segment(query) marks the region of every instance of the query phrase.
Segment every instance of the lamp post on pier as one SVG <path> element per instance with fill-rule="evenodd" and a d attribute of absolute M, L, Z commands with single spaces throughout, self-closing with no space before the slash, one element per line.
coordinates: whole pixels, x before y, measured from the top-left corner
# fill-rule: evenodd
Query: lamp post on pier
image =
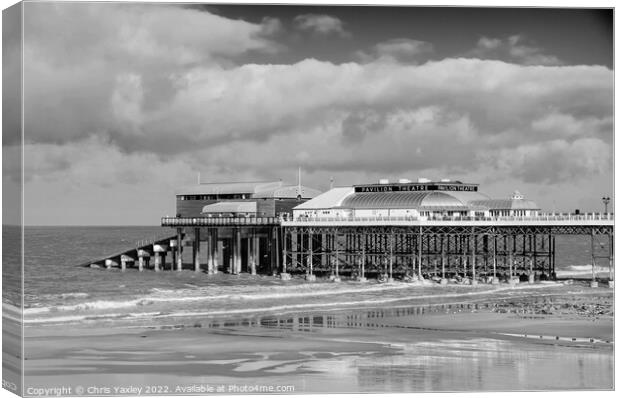
<path fill-rule="evenodd" d="M 608 205 L 610 201 L 610 197 L 607 196 L 601 197 L 604 204 L 605 210 L 605 214 L 607 214 L 608 210 Z"/>

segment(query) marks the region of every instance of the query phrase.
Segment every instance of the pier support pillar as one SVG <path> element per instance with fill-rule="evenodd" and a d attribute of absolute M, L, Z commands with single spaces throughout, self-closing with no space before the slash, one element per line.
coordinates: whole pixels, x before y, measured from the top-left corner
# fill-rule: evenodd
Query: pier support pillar
<path fill-rule="evenodd" d="M 417 255 L 418 277 L 421 282 L 423 280 L 422 269 L 422 236 L 423 238 L 422 231 L 422 226 L 419 226 L 417 238 Z"/>
<path fill-rule="evenodd" d="M 258 247 L 258 243 L 257 239 L 255 235 L 256 233 L 253 228 L 251 236 L 247 238 L 248 240 L 248 257 L 250 265 L 250 275 L 256 275 L 257 262 L 258 254 L 257 255 Z"/>
<path fill-rule="evenodd" d="M 358 282 L 367 282 L 367 278 L 365 277 L 365 240 L 362 248 L 362 253 L 360 261 L 360 268 L 361 270 L 360 275 L 358 278 Z M 364 241 L 365 237 L 364 235 Z"/>
<path fill-rule="evenodd" d="M 161 271 L 160 270 L 161 260 L 161 256 L 159 252 L 155 252 L 154 255 L 154 270 L 157 272 Z"/>
<path fill-rule="evenodd" d="M 199 272 L 201 271 L 200 264 L 200 228 L 195 228 L 195 236 L 193 257 L 194 261 L 194 268 L 195 272 Z"/>
<path fill-rule="evenodd" d="M 120 263 L 121 267 L 121 271 L 125 271 L 126 269 L 127 264 L 127 260 L 125 258 L 121 257 Z"/>
<path fill-rule="evenodd" d="M 613 232 L 608 235 L 609 241 L 608 247 L 609 265 L 609 278 L 608 287 L 610 288 L 614 288 L 615 284 L 614 280 L 613 265 L 613 257 L 614 259 L 613 250 Z"/>
<path fill-rule="evenodd" d="M 144 267 L 144 256 L 140 255 L 138 258 L 138 269 L 141 273 L 143 271 Z"/>
<path fill-rule="evenodd" d="M 291 275 L 287 271 L 287 233 L 286 229 L 282 229 L 282 270 L 279 277 L 283 280 L 291 280 Z M 277 230 L 275 230 L 273 235 L 275 238 L 276 252 L 275 257 L 277 261 L 278 258 L 278 252 L 279 238 L 278 240 L 279 235 Z"/>
<path fill-rule="evenodd" d="M 261 265 L 261 260 L 260 237 L 256 235 L 256 232 L 253 238 L 253 246 L 254 268 L 254 272 L 255 274 Z"/>
<path fill-rule="evenodd" d="M 313 255 L 312 236 L 312 232 L 308 233 L 308 255 L 307 260 L 308 272 L 306 276 L 306 280 L 309 281 L 315 281 L 316 279 L 315 275 L 313 273 Z"/>
<path fill-rule="evenodd" d="M 476 236 L 473 232 L 471 236 L 471 240 L 472 248 L 471 247 L 472 254 L 471 258 L 472 276 L 471 285 L 476 285 L 478 284 L 478 280 L 476 278 L 476 265 L 477 267 L 476 260 L 476 251 L 477 247 Z"/>
<path fill-rule="evenodd" d="M 390 247 L 389 268 L 389 273 L 388 280 L 386 280 L 390 283 L 394 281 L 393 276 L 393 267 L 394 257 L 393 253 L 394 241 L 394 236 L 393 231 L 390 237 Z"/>
<path fill-rule="evenodd" d="M 118 264 L 115 260 L 111 259 L 106 259 L 105 262 L 106 269 L 111 269 L 113 265 L 118 265 Z"/>
<path fill-rule="evenodd" d="M 177 231 L 177 261 L 176 268 L 177 266 L 177 271 L 181 271 L 182 269 L 183 262 L 182 255 L 183 251 L 182 232 L 182 228 L 178 228 Z"/>
<path fill-rule="evenodd" d="M 207 270 L 208 274 L 213 274 L 213 245 L 214 247 L 213 234 L 211 230 L 212 229 L 207 229 Z"/>
<path fill-rule="evenodd" d="M 241 247 L 242 247 L 241 242 L 241 229 L 237 227 L 236 231 L 235 244 L 236 251 L 235 249 L 235 262 L 236 274 L 240 274 L 242 272 L 242 268 Z"/>
<path fill-rule="evenodd" d="M 447 280 L 445 276 L 445 254 L 444 239 L 444 235 L 442 235 L 441 238 L 441 271 L 442 275 L 441 278 L 442 282 L 444 279 L 446 282 L 442 284 L 447 284 Z"/>
<path fill-rule="evenodd" d="M 217 229 L 212 229 L 211 234 L 210 247 L 211 253 L 210 257 L 212 274 L 217 274 L 218 272 L 219 264 L 218 260 L 219 254 L 219 246 L 218 233 Z"/>
<path fill-rule="evenodd" d="M 341 282 L 341 278 L 339 276 L 339 256 L 338 235 L 338 231 L 337 228 L 333 235 L 333 239 L 335 250 L 335 275 L 333 281 L 334 282 Z"/>

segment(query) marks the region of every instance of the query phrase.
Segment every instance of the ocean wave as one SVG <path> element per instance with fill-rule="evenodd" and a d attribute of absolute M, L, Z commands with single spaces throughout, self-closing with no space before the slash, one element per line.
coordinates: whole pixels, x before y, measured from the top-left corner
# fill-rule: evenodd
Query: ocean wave
<path fill-rule="evenodd" d="M 515 291 L 542 288 L 550 288 L 549 284 L 541 285 L 527 285 L 512 287 L 508 286 L 491 288 L 487 290 L 479 290 L 468 292 L 460 292 L 441 294 L 433 294 L 404 297 L 382 298 L 334 302 L 288 304 L 266 307 L 260 307 L 233 309 L 201 311 L 145 312 L 131 313 L 124 313 L 68 315 L 25 319 L 25 324 L 63 323 L 90 320 L 121 319 L 133 319 L 148 318 L 154 320 L 180 317 L 185 318 L 206 317 L 248 314 L 271 313 L 280 314 L 308 309 L 319 310 L 357 307 L 364 306 L 370 307 L 383 304 L 407 301 L 414 299 L 421 300 L 432 298 L 439 299 L 444 298 L 480 296 L 505 291 Z M 559 282 L 551 286 L 563 286 Z"/>
<path fill-rule="evenodd" d="M 41 324 L 45 323 L 58 324 L 75 322 L 94 321 L 108 320 L 119 319 L 117 320 L 127 319 L 152 318 L 162 314 L 161 312 L 146 312 L 142 313 L 111 313 L 95 315 L 66 315 L 54 317 L 25 319 L 24 324 Z"/>
<path fill-rule="evenodd" d="M 561 277 L 573 275 L 587 275 L 592 273 L 592 264 L 587 264 L 583 265 L 570 265 L 562 269 L 556 270 L 556 275 Z M 595 273 L 609 272 L 609 266 L 603 266 L 595 265 L 594 269 Z"/>
<path fill-rule="evenodd" d="M 237 293 L 221 294 L 229 290 L 224 287 L 214 289 L 210 286 L 197 289 L 183 289 L 173 290 L 151 289 L 153 294 L 139 298 L 135 298 L 128 300 L 101 300 L 65 305 L 45 306 L 28 308 L 24 310 L 24 315 L 34 315 L 47 313 L 96 310 L 109 310 L 151 305 L 157 303 L 184 302 L 209 301 L 239 301 L 244 300 L 251 301 L 277 299 L 286 299 L 360 293 L 370 293 L 382 291 L 409 289 L 415 286 L 414 284 L 394 283 L 371 286 L 365 285 L 350 285 L 343 288 L 343 285 L 325 283 L 321 284 L 298 285 L 277 287 L 278 292 L 272 292 L 266 293 L 262 290 L 257 290 L 253 293 Z M 273 291 L 273 286 L 268 288 Z"/>

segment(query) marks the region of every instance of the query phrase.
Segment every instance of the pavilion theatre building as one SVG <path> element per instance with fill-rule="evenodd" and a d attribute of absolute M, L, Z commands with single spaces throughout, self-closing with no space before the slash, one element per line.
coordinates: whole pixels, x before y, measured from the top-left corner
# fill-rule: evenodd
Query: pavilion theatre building
<path fill-rule="evenodd" d="M 388 218 L 399 217 L 421 219 L 447 219 L 469 217 L 482 218 L 510 216 L 517 217 L 529 217 L 538 215 L 540 209 L 535 202 L 525 199 L 517 190 L 507 199 L 493 199 L 478 191 L 478 184 L 465 183 L 443 179 L 439 181 L 432 181 L 422 178 L 416 182 L 401 179 L 394 183 L 382 179 L 376 184 L 357 185 L 348 187 L 337 187 L 295 207 L 292 214 L 295 219 L 304 218 Z"/>

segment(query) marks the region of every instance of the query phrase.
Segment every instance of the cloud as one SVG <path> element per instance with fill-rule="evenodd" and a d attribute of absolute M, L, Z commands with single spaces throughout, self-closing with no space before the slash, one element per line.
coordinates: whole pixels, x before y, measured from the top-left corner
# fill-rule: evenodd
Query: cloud
<path fill-rule="evenodd" d="M 294 23 L 297 29 L 314 33 L 320 35 L 329 35 L 334 34 L 343 37 L 349 37 L 350 33 L 344 29 L 343 22 L 338 18 L 333 16 L 322 14 L 302 14 L 304 15 L 299 15 L 294 18 Z"/>
<path fill-rule="evenodd" d="M 527 183 L 549 183 L 574 181 L 586 175 L 599 175 L 610 171 L 612 158 L 612 148 L 610 144 L 596 138 L 580 138 L 574 141 L 553 140 L 535 144 L 526 144 L 513 148 L 503 149 L 494 153 L 481 156 L 486 157 L 492 167 L 497 168 L 496 173 L 511 175 Z"/>
<path fill-rule="evenodd" d="M 369 62 L 377 60 L 392 62 L 410 62 L 418 61 L 423 56 L 427 56 L 434 51 L 433 45 L 427 42 L 405 38 L 397 38 L 376 44 L 373 48 L 370 54 L 363 51 L 356 52 L 358 57 L 362 62 Z"/>
<path fill-rule="evenodd" d="M 464 54 L 467 56 L 483 59 L 498 59 L 526 65 L 561 65 L 562 61 L 554 55 L 545 54 L 544 49 L 527 42 L 523 35 L 513 35 L 504 39 L 483 37 L 480 38 L 475 48 Z"/>
<path fill-rule="evenodd" d="M 219 65 L 229 67 L 235 65 L 235 58 L 254 52 L 269 53 L 280 50 L 281 46 L 270 39 L 278 22 L 273 19 L 264 19 L 262 25 L 229 19 L 202 11 L 165 5 L 118 3 L 26 3 L 24 62 L 25 96 L 28 100 L 25 105 L 25 128 L 27 139 L 51 142 L 64 142 L 81 138 L 85 134 L 105 129 L 115 131 L 121 135 L 127 134 L 127 118 L 160 108 L 175 95 L 177 82 L 182 81 L 193 68 Z M 121 97 L 129 94 L 129 75 L 142 87 L 140 102 L 131 104 L 120 102 L 138 99 Z M 121 110 L 126 105 L 132 109 Z"/>
<path fill-rule="evenodd" d="M 172 189 L 195 181 L 195 172 L 202 171 L 203 179 L 217 181 L 283 178 L 294 182 L 298 164 L 303 166 L 307 185 L 326 189 L 331 175 L 341 183 L 363 183 L 381 177 L 449 177 L 504 187 L 503 181 L 528 184 L 565 184 L 569 180 L 589 187 L 611 179 L 613 123 L 613 71 L 603 66 L 531 65 L 524 59 L 538 53 L 522 49 L 520 40 L 482 39 L 478 46 L 491 52 L 504 49 L 513 62 L 477 58 L 451 58 L 420 62 L 432 52 L 431 44 L 408 39 L 398 39 L 376 44 L 365 62 L 332 63 L 309 58 L 293 64 L 244 64 L 239 60 L 255 51 L 267 53 L 283 49 L 270 37 L 281 29 L 277 20 L 265 20 L 256 24 L 223 18 L 204 11 L 167 6 L 120 4 L 27 3 L 26 60 L 25 108 L 29 205 L 43 210 L 45 197 L 62 203 L 63 196 L 87 218 L 86 204 L 80 205 L 77 199 L 94 200 L 94 191 L 104 198 L 107 190 L 139 201 L 146 192 L 159 198 L 144 213 L 144 219 L 173 205 Z M 165 33 L 185 23 L 193 28 Z M 123 200 L 114 197 L 111 203 L 119 204 Z"/>

